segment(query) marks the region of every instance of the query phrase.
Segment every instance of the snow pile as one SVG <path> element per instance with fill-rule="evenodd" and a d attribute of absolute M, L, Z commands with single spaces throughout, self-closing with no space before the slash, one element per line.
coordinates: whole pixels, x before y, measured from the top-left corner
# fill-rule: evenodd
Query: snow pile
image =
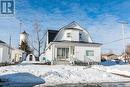
<path fill-rule="evenodd" d="M 52 85 L 68 83 L 88 83 L 105 82 L 109 82 L 126 81 L 130 81 L 130 78 L 126 78 L 121 76 L 119 76 L 109 73 L 109 72 L 110 68 L 114 68 L 109 66 L 106 66 L 96 65 L 91 68 L 87 68 L 84 66 L 77 66 L 61 65 L 16 65 L 12 66 L 0 67 L 0 76 L 2 76 L 2 78 L 8 78 L 5 76 L 9 74 L 22 73 L 29 73 L 35 76 L 44 80 L 45 82 L 44 86 L 45 85 Z M 21 78 L 19 76 L 15 76 L 15 78 L 11 77 L 10 79 L 11 81 L 15 81 L 17 78 Z M 120 68 L 119 67 L 123 68 L 126 66 L 122 67 L 121 66 L 123 65 L 119 65 L 119 66 L 114 66 L 115 68 L 120 70 Z M 127 69 L 125 68 L 127 70 L 129 69 L 128 73 L 129 71 L 130 73 L 130 68 L 127 64 Z M 27 78 L 26 75 L 27 74 L 23 74 L 26 76 L 23 78 Z M 36 80 L 39 82 L 40 82 L 40 80 Z M 108 73 L 106 71 L 109 71 Z M 33 78 L 32 81 L 33 83 Z M 31 83 L 31 80 L 30 81 Z"/>

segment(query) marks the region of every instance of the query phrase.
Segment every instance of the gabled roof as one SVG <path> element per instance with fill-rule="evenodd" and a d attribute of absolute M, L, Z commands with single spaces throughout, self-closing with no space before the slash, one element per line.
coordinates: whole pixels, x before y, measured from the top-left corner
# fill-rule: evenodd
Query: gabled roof
<path fill-rule="evenodd" d="M 93 42 L 89 33 L 89 32 L 82 28 L 77 22 L 74 21 L 72 22 L 67 25 L 63 27 L 58 30 L 50 30 L 46 31 L 48 32 L 48 42 L 47 40 L 48 44 L 51 42 L 57 41 L 57 39 L 59 35 L 59 33 L 60 35 L 62 31 L 68 29 L 81 30 L 85 32 L 85 33 L 89 35 L 90 39 L 89 43 L 90 42 Z"/>
<path fill-rule="evenodd" d="M 76 22 L 74 21 L 64 27 L 66 29 L 77 29 L 82 30 L 81 26 Z"/>
<path fill-rule="evenodd" d="M 93 42 L 91 37 L 88 31 L 82 28 L 77 22 L 74 21 L 65 26 L 61 28 L 54 39 L 54 41 L 56 41 L 58 36 L 59 36 L 60 32 L 62 32 L 62 30 L 69 29 L 73 29 L 78 30 L 76 29 L 81 30 L 85 32 L 90 36 L 91 42 Z"/>

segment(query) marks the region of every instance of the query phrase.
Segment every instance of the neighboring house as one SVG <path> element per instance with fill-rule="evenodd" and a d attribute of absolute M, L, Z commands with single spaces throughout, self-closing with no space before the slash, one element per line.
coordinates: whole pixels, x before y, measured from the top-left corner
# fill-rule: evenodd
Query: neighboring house
<path fill-rule="evenodd" d="M 23 51 L 19 49 L 12 49 L 11 56 L 11 62 L 19 62 L 23 61 L 26 57 L 26 52 Z"/>
<path fill-rule="evenodd" d="M 11 59 L 10 58 L 10 54 L 11 50 L 8 45 L 4 42 L 0 40 L 0 63 L 10 63 Z"/>
<path fill-rule="evenodd" d="M 107 54 L 103 54 L 102 53 L 101 58 L 107 60 L 118 59 L 118 55 L 111 53 L 105 53 Z"/>
<path fill-rule="evenodd" d="M 124 60 L 130 60 L 130 56 L 128 54 L 124 53 L 123 53 L 117 57 L 119 58 L 117 59 Z"/>
<path fill-rule="evenodd" d="M 50 60 L 51 64 L 71 64 L 77 61 L 86 62 L 95 62 L 97 63 L 101 61 L 101 50 L 100 48 L 101 44 L 99 43 L 95 43 L 93 42 L 91 37 L 88 31 L 87 31 L 81 27 L 78 23 L 74 22 L 71 23 L 63 27 L 59 30 L 48 30 L 46 34 L 46 39 L 45 50 L 45 54 L 47 59 Z"/>

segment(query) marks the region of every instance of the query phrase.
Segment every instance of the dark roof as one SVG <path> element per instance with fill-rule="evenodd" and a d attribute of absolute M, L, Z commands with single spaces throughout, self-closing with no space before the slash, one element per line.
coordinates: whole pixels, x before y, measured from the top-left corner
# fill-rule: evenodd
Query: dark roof
<path fill-rule="evenodd" d="M 79 43 L 90 44 L 94 44 L 103 45 L 100 43 L 89 42 L 79 41 L 68 41 L 64 40 L 62 41 L 53 41 L 56 42 L 61 42 L 74 43 Z"/>
<path fill-rule="evenodd" d="M 25 32 L 27 31 L 23 31 L 22 34 L 29 34 Z"/>
<path fill-rule="evenodd" d="M 4 42 L 1 40 L 0 39 L 0 43 L 4 43 L 5 44 L 5 42 Z"/>
<path fill-rule="evenodd" d="M 48 43 L 52 42 L 56 36 L 59 31 L 57 30 L 48 30 Z"/>
<path fill-rule="evenodd" d="M 115 55 L 117 54 L 109 53 L 105 53 L 107 54 L 102 54 L 102 56 L 110 56 Z"/>

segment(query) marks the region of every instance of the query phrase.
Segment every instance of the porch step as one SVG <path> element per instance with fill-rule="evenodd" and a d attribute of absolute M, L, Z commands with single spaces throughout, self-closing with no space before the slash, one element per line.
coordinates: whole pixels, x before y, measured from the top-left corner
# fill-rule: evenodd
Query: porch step
<path fill-rule="evenodd" d="M 63 61 L 59 60 L 61 61 L 56 61 L 55 64 L 62 65 L 66 65 L 64 64 L 69 65 L 72 64 L 68 61 Z"/>

